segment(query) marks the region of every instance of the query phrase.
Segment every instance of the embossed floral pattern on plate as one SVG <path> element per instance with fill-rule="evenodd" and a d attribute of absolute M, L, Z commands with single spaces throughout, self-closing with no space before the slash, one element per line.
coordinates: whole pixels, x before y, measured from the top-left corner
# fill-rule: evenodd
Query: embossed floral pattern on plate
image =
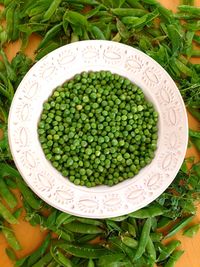
<path fill-rule="evenodd" d="M 174 82 L 162 67 L 152 59 L 140 51 L 126 45 L 108 41 L 83 41 L 64 46 L 50 53 L 33 66 L 24 78 L 17 90 L 11 108 L 9 116 L 9 141 L 13 157 L 17 167 L 25 181 L 35 193 L 45 201 L 59 210 L 79 216 L 94 218 L 104 218 L 113 217 L 129 213 L 145 206 L 156 198 L 168 187 L 175 177 L 182 163 L 187 146 L 188 134 L 187 116 L 182 98 Z M 158 147 L 154 160 L 135 177 L 112 187 L 100 186 L 93 188 L 87 188 L 74 185 L 56 171 L 46 159 L 38 140 L 37 131 L 37 123 L 42 110 L 43 103 L 51 94 L 53 89 L 78 73 L 91 70 L 109 70 L 113 73 L 117 73 L 128 78 L 142 88 L 147 98 L 153 102 L 159 114 L 159 132 Z"/>

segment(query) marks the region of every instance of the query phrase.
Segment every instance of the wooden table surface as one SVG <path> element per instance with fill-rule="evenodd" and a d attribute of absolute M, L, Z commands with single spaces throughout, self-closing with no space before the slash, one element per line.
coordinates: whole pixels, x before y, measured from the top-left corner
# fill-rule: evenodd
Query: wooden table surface
<path fill-rule="evenodd" d="M 29 223 L 25 222 L 21 218 L 19 225 L 13 225 L 13 229 L 17 237 L 23 248 L 22 250 L 17 253 L 17 257 L 22 257 L 30 253 L 36 249 L 41 243 L 46 233 L 41 231 L 38 227 L 33 227 L 29 225 Z M 176 265 L 176 267 L 200 267 L 200 256 L 199 258 L 200 250 L 200 230 L 197 235 L 193 238 L 183 237 L 181 233 L 174 237 L 178 239 L 182 242 L 181 248 L 186 251 Z M 2 234 L 0 234 L 0 267 L 12 267 L 13 265 L 5 253 L 5 248 L 8 246 Z M 34 37 L 31 39 L 26 52 L 29 56 L 33 57 L 34 53 L 34 49 L 36 48 L 40 38 Z M 6 50 L 9 60 L 15 55 L 19 48 L 19 43 L 14 43 L 16 44 L 9 45 Z M 179 3 L 179 0 L 160 0 L 161 3 L 166 7 L 174 11 Z M 188 117 L 190 128 L 196 129 L 200 129 L 200 125 L 189 113 Z M 187 156 L 195 156 L 199 158 L 198 152 L 194 149 L 189 148 L 187 152 Z M 199 206 L 196 218 L 195 218 L 193 223 L 200 222 L 200 206 Z M 196 0 L 195 4 L 200 7 L 200 0 Z M 196 62 L 200 63 L 200 59 L 195 59 Z"/>

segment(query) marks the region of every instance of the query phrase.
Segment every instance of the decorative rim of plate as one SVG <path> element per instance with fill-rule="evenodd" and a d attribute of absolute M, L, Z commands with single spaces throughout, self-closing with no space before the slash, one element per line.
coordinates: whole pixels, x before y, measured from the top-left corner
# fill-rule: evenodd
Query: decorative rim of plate
<path fill-rule="evenodd" d="M 130 213 L 145 206 L 157 198 L 168 187 L 175 177 L 184 159 L 188 140 L 188 124 L 185 106 L 179 91 L 174 82 L 167 72 L 155 61 L 151 57 L 136 49 L 126 45 L 110 41 L 92 40 L 94 41 L 82 41 L 63 46 L 48 54 L 34 65 L 25 76 L 18 88 L 14 97 L 9 114 L 8 127 L 9 142 L 14 161 L 24 180 L 39 197 L 52 206 L 62 211 L 78 216 L 92 218 L 105 218 L 114 217 Z M 108 70 L 126 77 L 141 87 L 147 98 L 152 102 L 159 113 L 159 130 L 158 147 L 155 157 L 151 163 L 140 171 L 138 175 L 119 184 L 111 187 L 101 186 L 90 188 L 75 185 L 65 178 L 46 160 L 37 136 L 37 125 L 42 109 L 42 105 L 55 88 L 78 73 L 89 71 Z"/>

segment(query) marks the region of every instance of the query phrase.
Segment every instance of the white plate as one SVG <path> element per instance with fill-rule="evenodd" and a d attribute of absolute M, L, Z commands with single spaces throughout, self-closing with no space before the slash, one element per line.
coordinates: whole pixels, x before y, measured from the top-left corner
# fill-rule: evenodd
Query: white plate
<path fill-rule="evenodd" d="M 18 88 L 11 106 L 9 117 L 9 141 L 13 157 L 17 167 L 25 181 L 36 194 L 49 204 L 62 211 L 83 217 L 98 218 L 104 218 L 113 217 L 129 213 L 144 207 L 155 199 L 168 187 L 175 177 L 184 159 L 188 138 L 188 127 L 186 111 L 182 98 L 174 82 L 163 68 L 151 58 L 140 51 L 129 46 L 109 41 L 83 41 L 64 46 L 52 52 L 36 63 L 26 75 Z M 117 73 L 128 78 L 142 88 L 147 98 L 152 101 L 159 114 L 159 131 L 158 148 L 153 162 L 141 170 L 137 176 L 112 187 L 102 186 L 90 188 L 75 185 L 62 176 L 46 159 L 42 150 L 37 133 L 37 125 L 42 109 L 43 103 L 51 94 L 53 89 L 78 73 L 91 70 L 95 71 L 104 70 L 109 70 L 113 73 Z"/>

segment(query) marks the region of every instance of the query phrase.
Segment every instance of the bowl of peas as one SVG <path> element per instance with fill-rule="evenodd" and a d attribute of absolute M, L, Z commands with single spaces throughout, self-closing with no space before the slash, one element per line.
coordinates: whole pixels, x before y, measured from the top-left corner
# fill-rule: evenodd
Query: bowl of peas
<path fill-rule="evenodd" d="M 9 141 L 14 160 L 22 176 L 34 192 L 49 204 L 65 212 L 83 217 L 98 218 L 104 218 L 120 216 L 134 211 L 148 204 L 161 194 L 174 179 L 182 163 L 187 145 L 187 116 L 181 96 L 174 82 L 162 67 L 151 58 L 142 52 L 129 46 L 109 41 L 101 41 L 83 41 L 64 46 L 50 53 L 35 64 L 22 81 L 18 88 L 11 107 L 9 118 Z"/>

